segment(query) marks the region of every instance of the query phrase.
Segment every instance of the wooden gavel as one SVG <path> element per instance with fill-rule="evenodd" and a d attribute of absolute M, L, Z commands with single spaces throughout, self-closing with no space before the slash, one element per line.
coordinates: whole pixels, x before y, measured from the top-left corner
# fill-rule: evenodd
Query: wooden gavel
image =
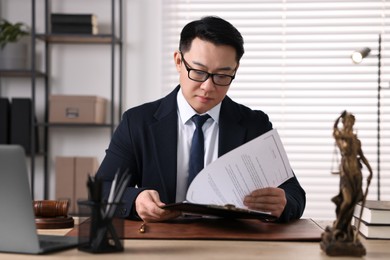
<path fill-rule="evenodd" d="M 57 217 L 68 217 L 69 201 L 67 200 L 35 200 L 37 201 L 33 201 L 33 205 L 34 211 L 36 217 L 48 218 Z"/>

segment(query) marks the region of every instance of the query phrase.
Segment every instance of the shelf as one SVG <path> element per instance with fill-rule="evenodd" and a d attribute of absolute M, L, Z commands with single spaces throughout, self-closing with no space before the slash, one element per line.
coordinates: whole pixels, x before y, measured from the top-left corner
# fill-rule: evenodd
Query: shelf
<path fill-rule="evenodd" d="M 42 78 L 46 77 L 46 74 L 42 72 L 38 71 L 32 72 L 34 71 L 28 70 L 0 70 L 0 77 L 23 77 L 30 78 L 35 74 L 36 77 Z"/>
<path fill-rule="evenodd" d="M 113 35 L 109 34 L 90 35 L 78 34 L 37 34 L 36 37 L 44 41 L 51 43 L 62 43 L 71 44 L 69 43 L 78 44 L 111 44 L 113 41 Z M 119 39 L 115 37 L 114 39 L 114 43 L 120 43 Z"/>
<path fill-rule="evenodd" d="M 92 127 L 103 128 L 108 127 L 106 128 L 113 126 L 110 124 L 102 124 L 84 123 L 40 123 L 36 124 L 39 126 L 52 127 L 81 127 L 79 128 L 88 127 Z"/>

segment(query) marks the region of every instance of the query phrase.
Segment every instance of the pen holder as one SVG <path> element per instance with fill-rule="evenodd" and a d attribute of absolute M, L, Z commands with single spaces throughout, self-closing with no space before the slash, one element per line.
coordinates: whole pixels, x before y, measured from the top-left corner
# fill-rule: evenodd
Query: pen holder
<path fill-rule="evenodd" d="M 87 220 L 79 224 L 79 243 L 78 250 L 94 253 L 98 253 L 119 252 L 124 250 L 123 245 L 123 238 L 124 220 L 121 218 L 114 217 L 115 209 L 121 204 L 115 203 L 99 203 L 91 201 L 78 201 L 79 211 L 81 217 L 88 217 Z"/>

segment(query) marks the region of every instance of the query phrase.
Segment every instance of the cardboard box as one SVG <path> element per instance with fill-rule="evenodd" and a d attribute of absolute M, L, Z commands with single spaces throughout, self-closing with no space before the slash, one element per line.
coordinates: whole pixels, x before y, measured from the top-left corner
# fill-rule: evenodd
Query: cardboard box
<path fill-rule="evenodd" d="M 87 183 L 88 175 L 94 176 L 99 166 L 97 158 L 93 157 L 56 157 L 55 164 L 56 175 L 56 179 L 55 196 L 57 200 L 62 199 L 68 199 L 70 202 L 69 213 L 77 213 L 78 211 L 77 200 L 86 200 L 88 197 Z"/>
<path fill-rule="evenodd" d="M 55 162 L 55 170 L 56 174 L 55 181 L 55 199 L 59 200 L 64 199 L 69 200 L 70 204 L 69 209 L 70 213 L 74 211 L 73 206 L 74 196 L 73 189 L 75 180 L 74 178 L 75 162 L 74 157 L 56 157 Z"/>
<path fill-rule="evenodd" d="M 52 95 L 49 99 L 49 122 L 54 123 L 85 123 L 100 124 L 105 123 L 106 119 L 106 113 L 107 99 L 101 97 L 95 96 L 85 96 L 63 95 Z"/>
<path fill-rule="evenodd" d="M 96 173 L 98 169 L 99 165 L 97 159 L 93 157 L 76 157 L 75 160 L 75 166 L 76 164 L 74 175 L 75 173 L 74 195 L 76 204 L 78 199 L 84 199 L 84 200 L 88 199 L 88 193 L 87 184 L 88 176 L 94 176 Z"/>

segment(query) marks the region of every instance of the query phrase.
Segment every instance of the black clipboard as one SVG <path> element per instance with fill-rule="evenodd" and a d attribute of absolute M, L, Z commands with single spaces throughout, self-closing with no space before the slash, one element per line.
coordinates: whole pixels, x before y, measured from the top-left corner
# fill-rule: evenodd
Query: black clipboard
<path fill-rule="evenodd" d="M 168 204 L 162 207 L 163 209 L 181 211 L 184 213 L 186 213 L 204 216 L 212 216 L 224 218 L 237 219 L 258 219 L 264 222 L 271 222 L 276 221 L 277 217 L 270 214 L 270 213 L 239 208 L 237 208 L 233 205 L 228 204 L 223 206 L 217 205 L 213 205 L 192 203 L 187 201 L 183 201 L 183 202 Z"/>

